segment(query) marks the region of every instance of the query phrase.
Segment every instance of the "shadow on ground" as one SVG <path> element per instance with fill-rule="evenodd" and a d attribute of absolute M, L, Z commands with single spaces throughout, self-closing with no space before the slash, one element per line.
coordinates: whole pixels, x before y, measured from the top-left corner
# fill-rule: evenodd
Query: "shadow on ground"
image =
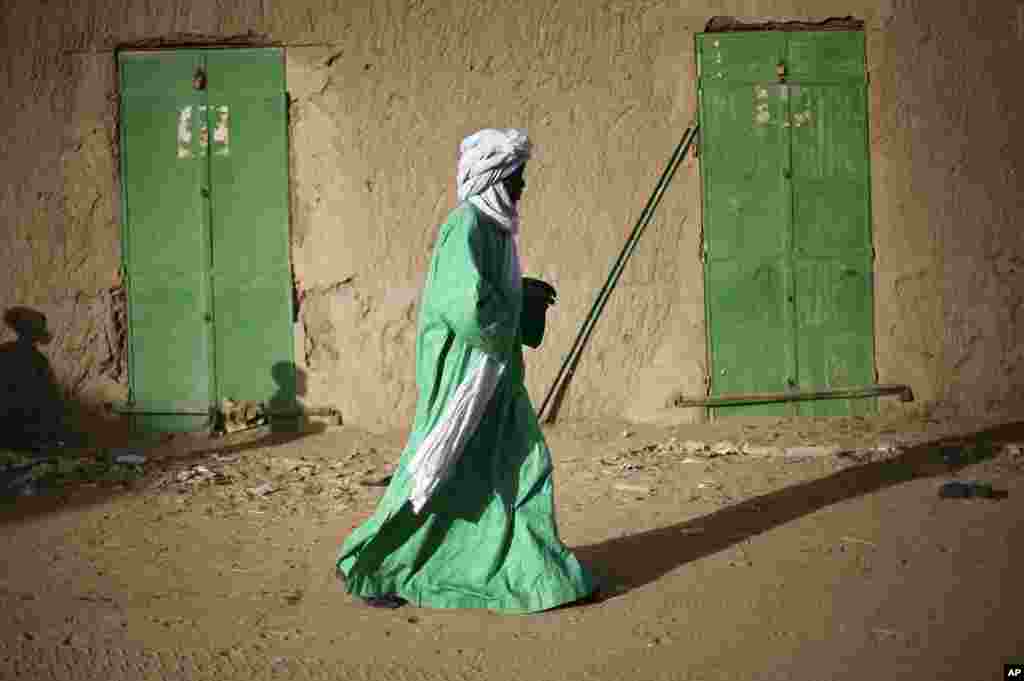
<path fill-rule="evenodd" d="M 154 476 L 178 469 L 216 461 L 220 457 L 285 445 L 325 431 L 328 426 L 308 420 L 294 399 L 305 394 L 305 374 L 291 362 L 277 362 L 270 370 L 278 389 L 266 406 L 290 415 L 270 418 L 266 425 L 239 425 L 239 430 L 219 438 L 209 437 L 210 422 L 205 432 L 171 434 L 143 429 L 130 436 L 126 429 L 121 438 L 76 435 L 67 429 L 69 404 L 61 398 L 46 358 L 35 346 L 50 341 L 44 316 L 27 308 L 17 308 L 17 325 L 7 321 L 18 334 L 18 340 L 0 347 L 0 378 L 7 378 L 0 413 L 0 524 L 22 520 L 44 513 L 100 503 L 120 494 L 143 489 Z"/>
<path fill-rule="evenodd" d="M 651 583 L 667 573 L 690 562 L 721 551 L 754 536 L 839 502 L 869 494 L 911 480 L 955 473 L 972 462 L 945 463 L 940 448 L 976 441 L 995 445 L 1024 440 L 1024 422 L 1005 425 L 962 437 L 919 445 L 893 458 L 854 466 L 824 478 L 796 485 L 753 498 L 690 521 L 574 549 L 577 556 L 591 567 L 598 576 L 621 588 L 632 589 Z"/>

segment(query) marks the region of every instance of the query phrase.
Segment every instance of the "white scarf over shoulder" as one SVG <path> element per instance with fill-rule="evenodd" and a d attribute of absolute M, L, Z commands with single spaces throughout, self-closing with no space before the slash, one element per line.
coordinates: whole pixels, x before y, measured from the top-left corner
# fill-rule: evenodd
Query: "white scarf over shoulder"
<path fill-rule="evenodd" d="M 441 417 L 419 446 L 409 465 L 412 482 L 409 498 L 415 512 L 419 513 L 438 487 L 450 476 L 459 457 L 478 425 L 505 369 L 504 362 L 475 348 L 471 352 L 469 368 L 465 377 L 450 399 Z M 512 285 L 517 291 L 521 285 L 521 271 L 516 240 L 519 224 L 518 212 L 502 181 L 524 165 L 530 156 L 531 144 L 525 132 L 517 129 L 483 129 L 462 140 L 457 171 L 458 197 L 460 202 L 469 201 L 512 236 L 508 269 Z"/>

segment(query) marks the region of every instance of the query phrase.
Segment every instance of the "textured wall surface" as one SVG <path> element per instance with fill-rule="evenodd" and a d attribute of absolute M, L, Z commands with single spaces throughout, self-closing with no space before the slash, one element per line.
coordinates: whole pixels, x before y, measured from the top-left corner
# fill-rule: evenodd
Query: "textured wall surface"
<path fill-rule="evenodd" d="M 1024 11 L 1017 2 L 929 4 L 916 0 L 877 3 L 763 0 L 683 3 L 652 0 L 487 3 L 463 0 L 141 2 L 137 0 L 52 1 L 6 0 L 3 12 L 3 73 L 8 105 L 0 110 L 0 133 L 4 138 L 1 248 L 9 266 L 0 268 L 0 307 L 28 304 L 46 313 L 61 337 L 46 350 L 65 385 L 85 402 L 123 396 L 125 375 L 117 366 L 118 345 L 82 353 L 80 343 L 99 343 L 96 329 L 115 329 L 119 255 L 116 46 L 240 41 L 286 46 L 289 95 L 293 258 L 302 299 L 295 358 L 308 373 L 307 403 L 338 405 L 347 422 L 375 428 L 403 426 L 412 415 L 416 301 L 437 226 L 454 203 L 453 177 L 458 140 L 481 126 L 525 126 L 537 145 L 522 209 L 524 272 L 550 280 L 560 292 L 542 351 L 527 351 L 529 388 L 539 403 L 695 106 L 693 36 L 715 14 L 757 21 L 855 16 L 867 22 L 871 98 L 877 362 L 881 382 L 909 383 L 923 402 L 941 401 L 968 412 L 1021 408 L 1024 251 L 1019 227 L 1021 132 L 1011 124 L 1023 98 L 1010 76 L 1024 48 Z M 705 366 L 698 162 L 687 158 L 608 306 L 576 378 L 562 415 L 697 418 L 697 413 L 661 409 L 674 394 L 704 394 Z"/>

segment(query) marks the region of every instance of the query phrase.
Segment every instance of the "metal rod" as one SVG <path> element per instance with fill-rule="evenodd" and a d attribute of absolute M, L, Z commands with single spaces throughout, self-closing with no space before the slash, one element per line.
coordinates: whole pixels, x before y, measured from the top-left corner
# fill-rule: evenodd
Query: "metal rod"
<path fill-rule="evenodd" d="M 906 385 L 872 385 L 853 388 L 821 391 L 801 391 L 781 393 L 738 394 L 699 398 L 677 398 L 671 401 L 671 407 L 713 407 L 785 402 L 837 399 L 866 398 L 890 395 L 898 395 L 903 402 L 910 402 L 914 400 L 912 389 Z"/>
<path fill-rule="evenodd" d="M 172 405 L 164 408 L 154 407 L 135 407 L 125 404 L 114 404 L 109 407 L 114 413 L 128 415 L 157 415 L 208 416 L 219 410 L 215 406 L 203 411 L 184 408 L 176 408 Z M 324 407 L 320 406 L 294 409 L 262 409 L 259 413 L 264 416 L 275 417 L 320 416 L 335 417 L 341 414 L 336 407 Z"/>
<path fill-rule="evenodd" d="M 641 226 L 646 220 L 659 189 L 662 187 L 683 147 L 691 126 L 688 126 L 683 138 L 674 150 L 665 169 L 657 182 L 655 189 L 642 210 L 637 223 L 627 240 L 627 244 L 620 253 L 587 316 L 569 352 L 566 356 L 538 412 L 539 416 L 543 414 L 557 386 L 562 380 L 567 368 L 575 355 L 583 339 L 587 328 L 613 280 L 620 264 L 626 255 L 629 243 L 635 238 Z"/>
<path fill-rule="evenodd" d="M 556 420 L 569 385 L 574 375 L 580 359 L 595 326 L 630 257 L 643 234 L 675 173 L 693 141 L 699 128 L 699 124 L 691 123 L 684 133 L 626 243 L 615 262 L 607 280 L 600 292 L 557 376 L 550 388 L 538 413 L 543 422 L 552 423 Z M 550 402 L 551 408 L 545 417 L 545 411 Z"/>

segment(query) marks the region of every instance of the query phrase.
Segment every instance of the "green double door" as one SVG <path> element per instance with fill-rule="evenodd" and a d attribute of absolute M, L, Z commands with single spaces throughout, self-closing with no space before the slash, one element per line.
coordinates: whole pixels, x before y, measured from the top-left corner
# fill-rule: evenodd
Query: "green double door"
<path fill-rule="evenodd" d="M 757 32 L 698 34 L 697 39 L 704 229 L 705 293 L 712 395 L 820 390 L 874 384 L 872 248 L 864 36 L 859 32 Z M 715 408 L 714 415 L 838 415 L 871 413 L 876 409 L 875 399 L 790 402 Z"/>
<path fill-rule="evenodd" d="M 155 430 L 188 430 L 206 427 L 209 411 L 224 399 L 264 401 L 285 408 L 295 403 L 295 367 L 293 363 L 292 285 L 289 255 L 287 121 L 283 52 L 279 49 L 198 49 L 190 50 L 125 52 L 118 55 L 121 92 L 121 165 L 123 196 L 123 262 L 129 302 L 129 374 L 131 403 L 141 428 Z"/>

